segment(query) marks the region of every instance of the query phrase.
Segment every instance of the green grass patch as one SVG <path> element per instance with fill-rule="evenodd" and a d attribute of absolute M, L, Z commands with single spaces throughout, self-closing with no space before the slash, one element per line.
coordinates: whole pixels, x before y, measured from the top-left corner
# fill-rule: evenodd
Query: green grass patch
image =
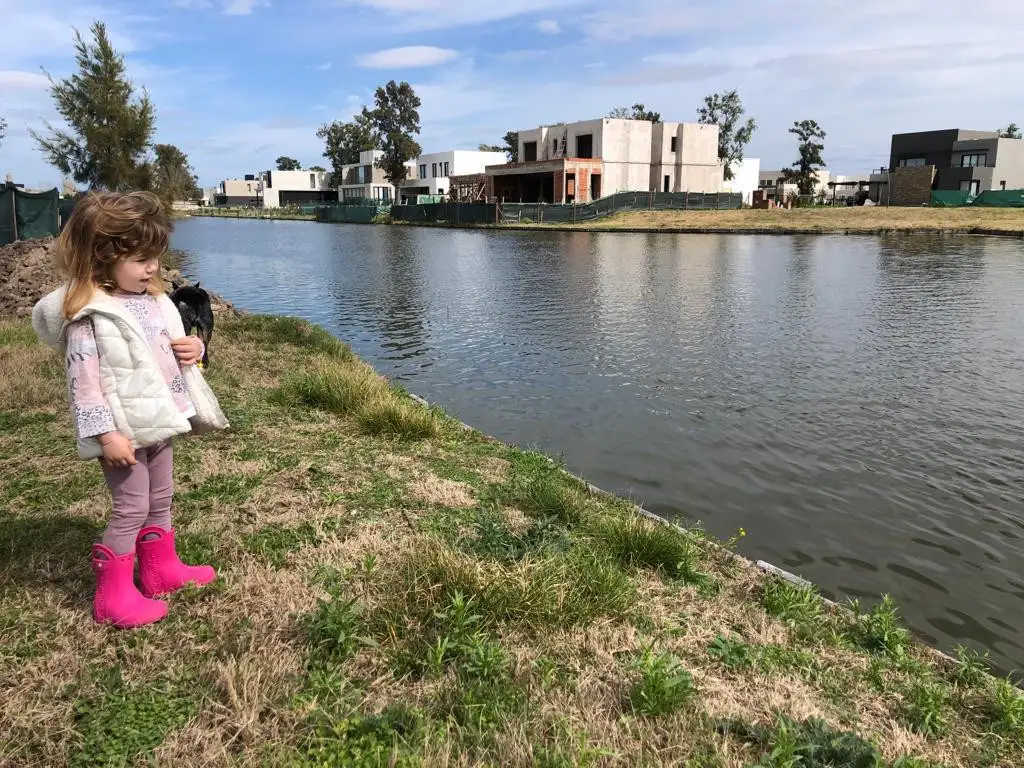
<path fill-rule="evenodd" d="M 320 358 L 314 358 L 301 370 L 287 374 L 278 391 L 280 402 L 284 404 L 295 403 L 317 408 L 340 415 L 350 415 L 356 413 L 373 400 L 387 394 L 386 383 L 371 369 L 362 365 L 348 365 Z"/>
<path fill-rule="evenodd" d="M 358 422 L 364 431 L 371 435 L 390 437 L 406 440 L 420 440 L 436 436 L 440 429 L 438 418 L 431 410 L 411 400 L 401 400 L 392 394 L 376 398 L 365 404 L 358 416 Z"/>
<path fill-rule="evenodd" d="M 895 603 L 887 594 L 880 603 L 867 613 L 860 613 L 858 604 L 854 603 L 855 618 L 852 625 L 844 633 L 846 638 L 856 646 L 870 653 L 881 653 L 895 659 L 903 658 L 907 654 L 911 641 L 911 634 L 901 621 Z"/>
<path fill-rule="evenodd" d="M 544 456 L 530 452 L 516 451 L 511 454 L 512 476 L 508 482 L 498 490 L 500 501 L 508 506 L 513 506 L 534 517 L 554 518 L 567 527 L 580 523 L 586 506 L 586 496 L 579 483 L 569 477 Z"/>
<path fill-rule="evenodd" d="M 34 331 L 29 323 L 0 321 L 0 347 L 29 347 L 37 345 L 39 341 Z"/>
<path fill-rule="evenodd" d="M 175 502 L 183 508 L 194 507 L 202 510 L 203 505 L 212 501 L 217 501 L 227 505 L 240 505 L 247 501 L 255 490 L 260 486 L 266 477 L 267 473 L 248 474 L 244 473 L 220 473 L 207 478 L 200 484 L 186 491 L 176 494 Z"/>
<path fill-rule="evenodd" d="M 744 669 L 752 666 L 754 658 L 753 648 L 740 640 L 722 635 L 718 635 L 708 648 L 708 654 L 727 668 L 735 670 Z"/>
<path fill-rule="evenodd" d="M 696 545 L 687 534 L 672 526 L 660 524 L 633 513 L 622 513 L 605 516 L 589 528 L 590 535 L 618 562 L 627 568 L 645 568 L 662 572 L 674 577 L 682 575 L 692 580 L 697 572 L 695 565 L 699 556 Z"/>
<path fill-rule="evenodd" d="M 483 628 L 505 623 L 538 629 L 565 628 L 588 623 L 601 616 L 623 619 L 635 609 L 636 586 L 613 562 L 595 553 L 575 550 L 568 553 L 527 558 L 515 563 L 482 562 L 427 541 L 398 568 L 388 591 L 393 597 L 391 608 L 392 621 L 399 624 L 409 614 L 423 619 L 449 603 L 457 593 L 472 599 Z"/>
<path fill-rule="evenodd" d="M 69 768 L 118 767 L 133 764 L 136 760 L 149 754 L 164 741 L 166 734 L 185 725 L 198 710 L 198 701 L 167 683 L 155 682 L 129 689 L 121 680 L 119 668 L 110 671 L 106 690 L 95 696 L 80 700 L 75 705 L 75 725 L 81 740 L 69 758 Z"/>
<path fill-rule="evenodd" d="M 813 587 L 799 586 L 781 579 L 770 579 L 764 586 L 761 597 L 761 603 L 767 613 L 785 622 L 799 637 L 808 638 L 818 636 L 821 631 L 821 620 L 823 613 L 823 604 L 820 596 Z"/>
<path fill-rule="evenodd" d="M 243 319 L 224 322 L 217 327 L 223 337 L 222 343 L 233 342 L 243 342 L 255 344 L 261 347 L 271 349 L 283 344 L 290 344 L 305 350 L 346 362 L 354 361 L 355 357 L 350 347 L 333 336 L 328 331 L 299 318 L 262 315 L 249 315 Z"/>
<path fill-rule="evenodd" d="M 852 732 L 836 730 L 823 720 L 816 718 L 810 718 L 804 721 L 796 721 L 781 715 L 774 726 L 753 725 L 735 722 L 728 725 L 728 730 L 761 750 L 761 759 L 755 768 L 869 768 L 877 768 L 884 764 L 875 745 Z"/>
<path fill-rule="evenodd" d="M 333 533 L 343 521 L 339 519 L 330 519 L 317 526 L 311 523 L 306 523 L 293 527 L 288 527 L 277 524 L 268 524 L 253 532 L 242 536 L 243 547 L 249 552 L 261 558 L 264 562 L 277 568 L 284 566 L 290 553 L 295 552 L 303 547 L 317 544 L 327 535 Z"/>
<path fill-rule="evenodd" d="M 663 652 L 655 652 L 652 646 L 644 647 L 641 655 L 634 663 L 637 675 L 627 695 L 627 704 L 633 713 L 642 716 L 657 716 L 675 712 L 689 703 L 698 693 L 690 672 L 685 669 L 681 659 L 671 653 Z"/>

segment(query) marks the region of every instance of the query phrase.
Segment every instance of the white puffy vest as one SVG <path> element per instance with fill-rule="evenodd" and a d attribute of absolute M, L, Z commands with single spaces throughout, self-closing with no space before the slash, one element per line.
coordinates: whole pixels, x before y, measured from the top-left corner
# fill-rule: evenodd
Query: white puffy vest
<path fill-rule="evenodd" d="M 70 321 L 66 321 L 61 312 L 66 286 L 42 298 L 33 309 L 32 324 L 40 338 L 64 354 L 66 328 L 69 323 L 87 316 L 91 316 L 97 347 L 102 391 L 111 409 L 116 427 L 137 448 L 151 446 L 190 431 L 204 432 L 229 426 L 213 394 L 195 365 L 183 367 L 181 371 L 197 414 L 190 420 L 181 413 L 159 368 L 143 330 L 122 303 L 98 290 L 87 305 Z M 185 336 L 180 316 L 167 295 L 159 295 L 157 301 L 172 339 Z M 78 439 L 78 453 L 81 458 L 98 458 L 103 453 L 97 437 Z"/>

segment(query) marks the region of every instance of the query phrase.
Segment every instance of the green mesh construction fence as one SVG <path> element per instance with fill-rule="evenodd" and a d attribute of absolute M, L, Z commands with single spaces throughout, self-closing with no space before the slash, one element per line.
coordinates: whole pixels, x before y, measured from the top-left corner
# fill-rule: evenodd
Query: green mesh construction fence
<path fill-rule="evenodd" d="M 742 195 L 737 193 L 667 193 L 625 192 L 608 196 L 592 202 L 576 205 L 501 202 L 497 203 L 443 203 L 391 206 L 391 219 L 398 221 L 429 223 L 442 222 L 453 224 L 519 223 L 570 223 L 585 222 L 629 210 L 728 210 L 742 208 Z"/>
<path fill-rule="evenodd" d="M 969 192 L 953 190 L 933 190 L 931 193 L 930 206 L 935 207 L 963 207 L 970 204 L 971 195 Z"/>
<path fill-rule="evenodd" d="M 419 223 L 430 223 L 442 221 L 454 224 L 495 224 L 498 220 L 497 207 L 495 203 L 469 202 L 467 203 L 436 203 L 420 205 L 410 205 L 392 206 L 390 212 L 392 220 Z"/>
<path fill-rule="evenodd" d="M 375 205 L 361 205 L 339 204 L 340 205 L 320 206 L 316 207 L 316 221 L 323 223 L 370 223 L 378 213 L 379 207 Z"/>
<path fill-rule="evenodd" d="M 1001 207 L 1024 208 L 1024 189 L 1016 189 L 1014 190 L 991 190 L 983 192 L 974 199 L 973 206 L 988 207 Z"/>
<path fill-rule="evenodd" d="M 1014 190 L 990 190 L 982 192 L 975 196 L 969 192 L 940 190 L 932 191 L 931 195 L 930 206 L 935 207 L 1001 207 L 1024 208 L 1024 188 Z"/>
<path fill-rule="evenodd" d="M 742 208 L 742 193 L 689 193 L 621 192 L 581 205 L 568 205 L 533 203 L 517 203 L 503 202 L 500 206 L 501 221 L 527 223 L 578 223 L 605 217 L 621 211 L 640 210 L 731 210 Z"/>
<path fill-rule="evenodd" d="M 54 236 L 59 233 L 58 205 L 59 195 L 57 189 L 39 193 L 26 192 L 8 183 L 0 189 L 0 245 L 5 245 L 15 241 Z"/>

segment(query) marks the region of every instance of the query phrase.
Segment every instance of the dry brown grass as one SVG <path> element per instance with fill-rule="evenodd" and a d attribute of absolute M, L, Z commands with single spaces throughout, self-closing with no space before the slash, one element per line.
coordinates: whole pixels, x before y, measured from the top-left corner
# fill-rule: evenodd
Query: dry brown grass
<path fill-rule="evenodd" d="M 301 760 L 317 732 L 345 764 L 360 765 L 351 750 L 356 743 L 387 750 L 397 744 L 424 765 L 549 764 L 743 766 L 761 760 L 770 745 L 750 745 L 733 732 L 715 730 L 722 719 L 769 726 L 780 713 L 799 720 L 819 716 L 837 731 L 856 730 L 890 760 L 911 753 L 952 766 L 974 765 L 984 724 L 948 711 L 949 728 L 937 737 L 914 733 L 905 717 L 903 680 L 917 673 L 893 670 L 884 692 L 868 683 L 872 656 L 817 635 L 808 640 L 760 605 L 765 575 L 750 563 L 703 544 L 692 566 L 701 579 L 672 578 L 656 559 L 671 551 L 650 541 L 662 528 L 600 525 L 626 513 L 607 499 L 587 498 L 537 458 L 441 425 L 435 438 L 417 441 L 368 435 L 355 414 L 282 403 L 274 392 L 311 354 L 324 366 L 357 364 L 356 381 L 365 381 L 362 367 L 303 324 L 227 318 L 218 327 L 211 381 L 236 427 L 230 432 L 176 444 L 180 543 L 189 556 L 209 558 L 218 566 L 218 583 L 172 598 L 167 621 L 136 632 L 117 632 L 91 622 L 88 544 L 101 530 L 109 505 L 97 467 L 76 460 L 68 445 L 70 424 L 52 352 L 25 343 L 24 326 L 0 326 L 0 339 L 22 339 L 0 348 L 0 388 L 35 391 L 2 403 L 0 418 L 53 413 L 56 418 L 16 423 L 0 436 L 0 766 L 61 765 L 100 738 L 126 739 L 122 757 L 189 766 L 265 765 Z M 676 659 L 690 673 L 697 693 L 686 704 L 654 717 L 632 711 L 630 695 L 647 646 Z M 100 706 L 119 697 L 167 695 L 189 702 L 189 717 L 170 725 L 159 719 L 154 743 L 131 742 L 131 726 Z M 608 536 L 628 533 L 651 548 L 641 566 L 610 560 Z M 722 635 L 749 649 L 750 666 L 730 668 L 707 650 Z M 424 726 L 404 732 L 372 720 L 398 708 L 415 710 Z M 476 617 L 460 625 L 454 599 L 471 597 L 467 614 Z M 920 669 L 941 680 L 941 670 L 923 653 Z M 490 672 L 481 672 L 480 659 L 497 653 L 501 660 Z M 447 647 L 439 670 L 432 667 L 431 648 Z M 997 759 L 1014 760 L 1023 754 L 1012 746 Z"/>
<path fill-rule="evenodd" d="M 859 232 L 936 230 L 956 232 L 966 232 L 977 229 L 1019 234 L 1024 232 L 1024 210 L 1016 209 L 927 208 L 875 207 L 802 208 L 787 210 L 746 209 L 730 211 L 631 211 L 578 226 L 585 229 L 604 230 L 659 230 L 705 231 L 753 230 L 767 232 Z M 540 227 L 545 225 L 524 225 Z"/>

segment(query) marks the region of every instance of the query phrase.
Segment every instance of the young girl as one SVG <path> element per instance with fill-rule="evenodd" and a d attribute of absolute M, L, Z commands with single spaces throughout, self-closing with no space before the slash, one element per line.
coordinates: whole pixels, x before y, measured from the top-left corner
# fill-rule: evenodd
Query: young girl
<path fill-rule="evenodd" d="M 167 604 L 154 598 L 193 583 L 203 586 L 216 578 L 212 566 L 185 566 L 177 556 L 170 512 L 173 485 L 171 438 L 187 432 L 228 427 L 215 398 L 195 365 L 204 351 L 200 339 L 185 335 L 177 310 L 162 290 L 159 261 L 168 245 L 170 227 L 160 201 L 149 192 L 91 194 L 80 201 L 57 241 L 57 261 L 68 283 L 39 301 L 33 311 L 32 324 L 39 337 L 65 354 L 69 396 L 81 459 L 99 458 L 112 499 L 113 512 L 101 542 L 93 546 L 92 565 L 97 581 L 92 613 L 97 622 L 136 628 L 159 620 L 167 614 Z M 138 558 L 140 591 L 132 576 Z"/>

